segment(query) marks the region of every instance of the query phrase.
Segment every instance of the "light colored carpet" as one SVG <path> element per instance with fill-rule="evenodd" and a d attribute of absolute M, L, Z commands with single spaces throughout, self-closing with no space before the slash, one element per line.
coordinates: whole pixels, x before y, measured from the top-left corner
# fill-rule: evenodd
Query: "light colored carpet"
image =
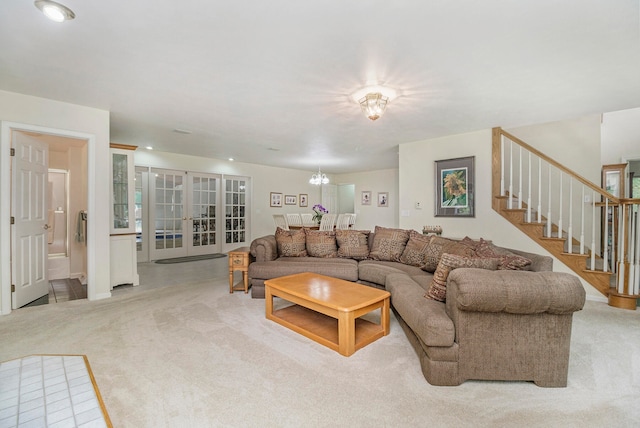
<path fill-rule="evenodd" d="M 264 318 L 264 302 L 241 293 L 229 294 L 223 269 L 215 279 L 139 292 L 125 292 L 107 300 L 92 302 L 82 300 L 19 310 L 0 318 L 0 361 L 31 354 L 87 354 L 112 422 L 115 427 L 317 427 L 321 426 L 434 427 L 624 427 L 638 426 L 640 415 L 640 313 L 615 309 L 601 303 L 587 302 L 586 309 L 574 315 L 574 322 L 568 388 L 545 389 L 526 382 L 501 382 L 469 381 L 458 387 L 434 387 L 423 378 L 417 357 L 393 315 L 390 334 L 347 358 Z"/>

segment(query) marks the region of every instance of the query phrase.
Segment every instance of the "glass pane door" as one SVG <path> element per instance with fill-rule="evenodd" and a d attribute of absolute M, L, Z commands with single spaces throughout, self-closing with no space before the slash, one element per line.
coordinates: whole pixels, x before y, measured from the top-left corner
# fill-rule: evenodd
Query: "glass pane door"
<path fill-rule="evenodd" d="M 189 240 L 188 253 L 190 255 L 215 253 L 220 251 L 219 239 L 217 237 L 218 200 L 219 184 L 219 176 L 207 174 L 192 173 L 188 173 L 189 179 L 189 216 L 191 236 Z"/>
<path fill-rule="evenodd" d="M 150 181 L 152 185 L 150 202 L 153 208 L 153 215 L 152 222 L 154 230 L 150 254 L 152 260 L 174 257 L 178 257 L 187 255 L 185 244 L 184 229 L 183 225 L 186 220 L 184 213 L 184 194 L 185 172 L 156 169 L 152 169 Z"/>
<path fill-rule="evenodd" d="M 225 251 L 229 251 L 237 247 L 247 245 L 250 238 L 249 227 L 249 214 L 250 210 L 249 201 L 249 178 L 245 177 L 225 177 Z"/>

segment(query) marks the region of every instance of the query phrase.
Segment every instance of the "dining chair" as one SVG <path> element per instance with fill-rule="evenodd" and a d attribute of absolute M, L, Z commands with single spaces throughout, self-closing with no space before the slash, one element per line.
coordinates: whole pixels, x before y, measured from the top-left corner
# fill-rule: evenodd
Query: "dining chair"
<path fill-rule="evenodd" d="M 313 214 L 309 213 L 301 213 L 300 216 L 302 221 L 302 225 L 306 227 L 317 226 L 317 224 L 313 219 Z"/>
<path fill-rule="evenodd" d="M 349 228 L 350 214 L 340 213 L 337 217 L 335 228 L 337 230 L 345 230 Z"/>
<path fill-rule="evenodd" d="M 303 225 L 302 219 L 299 213 L 287 213 L 286 216 L 287 222 L 290 227 L 293 226 L 302 227 Z"/>
<path fill-rule="evenodd" d="M 337 216 L 336 214 L 324 214 L 321 221 L 319 230 L 324 231 L 333 231 L 334 229 L 335 224 Z"/>
<path fill-rule="evenodd" d="M 349 217 L 349 223 L 348 228 L 354 228 L 355 226 L 356 218 L 356 214 L 354 213 L 351 213 L 347 214 Z"/>
<path fill-rule="evenodd" d="M 287 219 L 284 214 L 274 214 L 273 217 L 274 222 L 275 226 L 285 230 L 289 230 Z"/>

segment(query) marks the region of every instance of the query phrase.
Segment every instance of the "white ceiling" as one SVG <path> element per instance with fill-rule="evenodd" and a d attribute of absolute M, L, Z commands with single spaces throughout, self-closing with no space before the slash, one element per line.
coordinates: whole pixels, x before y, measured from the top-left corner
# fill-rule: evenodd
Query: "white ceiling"
<path fill-rule="evenodd" d="M 166 151 L 278 166 L 338 173 L 397 167 L 397 144 L 498 126 L 511 127 L 640 107 L 640 16 L 638 0 L 446 0 L 344 1 L 241 0 L 224 2 L 197 0 L 57 0 L 74 10 L 77 19 L 61 24 L 48 21 L 29 0 L 0 0 L 0 89 L 109 110 L 111 114 L 111 141 Z M 400 92 L 380 120 L 368 121 L 349 95 L 369 83 L 378 81 Z M 190 136 L 171 132 L 175 128 L 191 130 Z"/>

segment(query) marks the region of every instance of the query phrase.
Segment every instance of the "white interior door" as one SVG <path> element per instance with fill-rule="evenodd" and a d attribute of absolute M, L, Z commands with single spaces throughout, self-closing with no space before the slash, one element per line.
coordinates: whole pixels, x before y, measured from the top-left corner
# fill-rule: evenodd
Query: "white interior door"
<path fill-rule="evenodd" d="M 220 251 L 219 226 L 218 222 L 219 216 L 219 210 L 220 176 L 211 174 L 195 173 L 190 172 L 187 174 L 188 204 L 187 232 L 191 234 L 188 236 L 187 255 L 195 255 L 216 253 Z"/>
<path fill-rule="evenodd" d="M 12 284 L 16 286 L 12 295 L 12 308 L 15 309 L 48 294 L 47 264 L 48 260 L 48 192 L 48 145 L 34 138 L 22 133 L 13 131 L 12 136 L 13 147 L 16 153 L 12 158 L 12 180 L 13 184 L 12 213 L 14 224 L 12 231 Z"/>
<path fill-rule="evenodd" d="M 187 255 L 185 244 L 185 225 L 186 221 L 184 191 L 186 180 L 186 173 L 182 171 L 175 171 L 153 168 L 151 172 L 150 180 L 150 204 L 152 208 L 149 224 L 151 228 L 150 256 L 151 260 L 179 257 Z"/>

